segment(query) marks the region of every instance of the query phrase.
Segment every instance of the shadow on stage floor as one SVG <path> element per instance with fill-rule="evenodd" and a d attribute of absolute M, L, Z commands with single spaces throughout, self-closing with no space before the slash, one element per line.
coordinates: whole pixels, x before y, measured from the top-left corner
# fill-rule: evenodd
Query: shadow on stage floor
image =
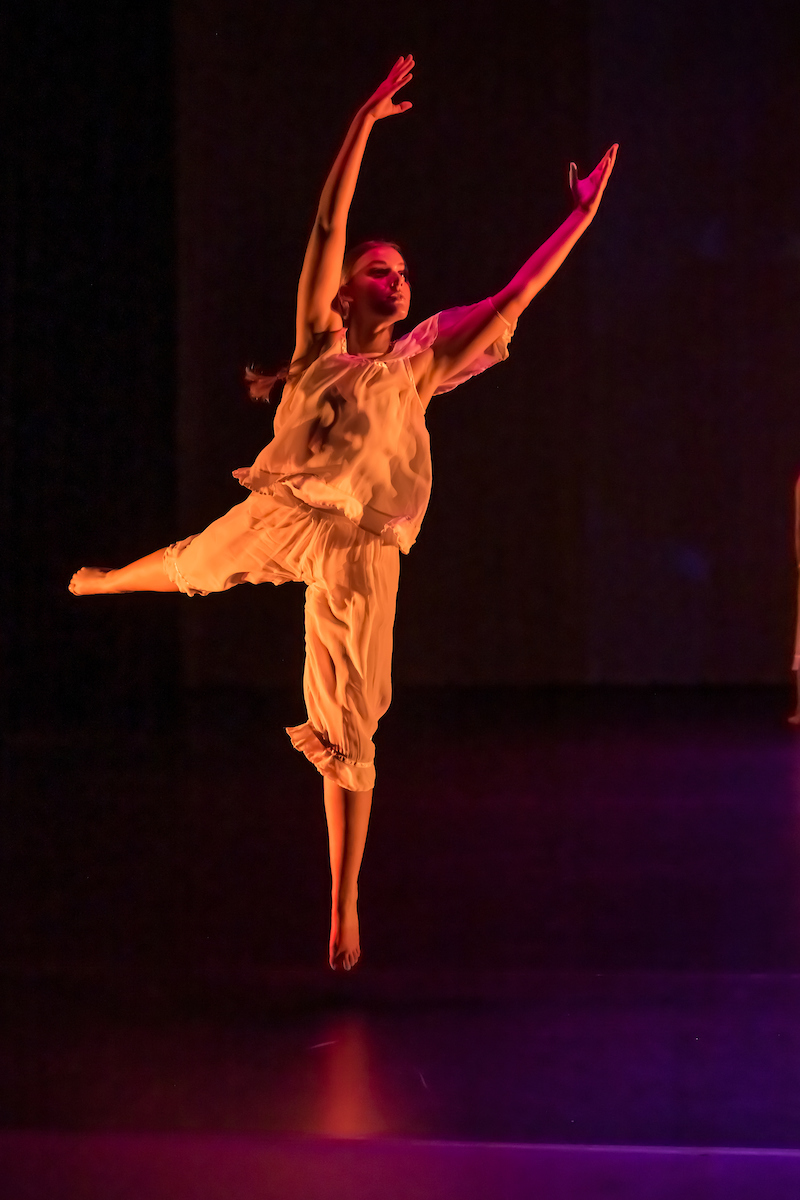
<path fill-rule="evenodd" d="M 361 886 L 364 964 L 349 978 L 325 967 L 327 869 L 318 777 L 293 751 L 280 727 L 300 719 L 297 696 L 222 694 L 189 697 L 170 726 L 145 730 L 99 717 L 91 729 L 18 729 L 8 757 L 2 857 L 2 1031 L 0 1046 L 0 1179 L 3 1197 L 79 1200 L 365 1197 L 798 1197 L 800 1191 L 800 739 L 783 723 L 789 696 L 779 690 L 599 689 L 530 691 L 401 691 L 379 737 L 379 788 Z"/>

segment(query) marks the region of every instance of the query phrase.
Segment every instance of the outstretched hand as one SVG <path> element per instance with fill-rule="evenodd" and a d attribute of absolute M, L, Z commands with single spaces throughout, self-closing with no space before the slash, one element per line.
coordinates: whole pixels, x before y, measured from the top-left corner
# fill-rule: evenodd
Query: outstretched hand
<path fill-rule="evenodd" d="M 618 145 L 614 143 L 594 170 L 584 179 L 578 179 L 576 163 L 572 162 L 569 169 L 569 185 L 576 207 L 588 214 L 594 215 L 598 207 L 615 162 Z"/>
<path fill-rule="evenodd" d="M 414 63 L 413 55 L 407 55 L 398 59 L 386 78 L 379 86 L 364 106 L 364 111 L 376 120 L 407 111 L 413 104 L 409 101 L 394 102 L 394 94 L 411 80 Z"/>

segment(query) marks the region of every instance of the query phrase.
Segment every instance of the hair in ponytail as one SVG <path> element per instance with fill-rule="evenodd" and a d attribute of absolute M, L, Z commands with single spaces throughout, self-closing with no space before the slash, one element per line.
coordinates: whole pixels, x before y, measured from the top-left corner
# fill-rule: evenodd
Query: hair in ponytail
<path fill-rule="evenodd" d="M 283 366 L 276 372 L 270 373 L 255 363 L 250 363 L 245 369 L 245 379 L 250 399 L 254 401 L 267 403 L 279 401 L 289 373 L 289 364 Z"/>

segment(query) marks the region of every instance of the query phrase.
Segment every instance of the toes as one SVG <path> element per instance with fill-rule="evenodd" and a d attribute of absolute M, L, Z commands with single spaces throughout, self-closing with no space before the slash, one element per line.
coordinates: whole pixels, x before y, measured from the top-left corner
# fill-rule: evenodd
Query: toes
<path fill-rule="evenodd" d="M 340 948 L 333 944 L 329 947 L 329 964 L 332 970 L 337 971 L 345 970 L 350 971 L 360 959 L 360 945 L 350 949 Z"/>

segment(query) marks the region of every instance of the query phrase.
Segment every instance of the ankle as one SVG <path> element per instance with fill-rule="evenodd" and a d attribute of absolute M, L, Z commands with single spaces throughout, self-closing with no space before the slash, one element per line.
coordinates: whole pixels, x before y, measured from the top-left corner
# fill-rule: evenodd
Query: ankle
<path fill-rule="evenodd" d="M 341 914 L 351 911 L 357 907 L 358 895 L 358 889 L 354 887 L 349 889 L 340 891 L 333 901 L 334 908 Z"/>

